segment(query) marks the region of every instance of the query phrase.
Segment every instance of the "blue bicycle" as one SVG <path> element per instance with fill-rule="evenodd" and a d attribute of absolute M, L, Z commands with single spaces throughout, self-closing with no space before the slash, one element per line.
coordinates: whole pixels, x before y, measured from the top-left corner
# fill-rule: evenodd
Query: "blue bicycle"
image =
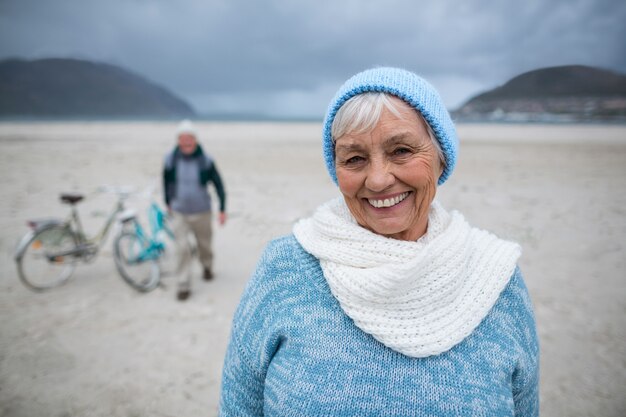
<path fill-rule="evenodd" d="M 153 201 L 148 210 L 148 217 L 150 225 L 150 234 L 146 233 L 138 220 L 135 212 L 130 211 L 123 214 L 120 219 L 123 226 L 122 232 L 118 235 L 114 243 L 114 255 L 115 263 L 119 273 L 126 282 L 141 292 L 151 291 L 159 285 L 161 280 L 161 259 L 166 249 L 165 238 L 173 239 L 173 234 L 167 223 L 167 214 Z"/>

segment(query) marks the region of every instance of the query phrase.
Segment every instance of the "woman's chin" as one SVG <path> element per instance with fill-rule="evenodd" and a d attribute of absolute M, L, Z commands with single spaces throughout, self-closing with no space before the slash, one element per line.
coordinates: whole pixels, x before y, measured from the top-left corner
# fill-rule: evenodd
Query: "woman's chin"
<path fill-rule="evenodd" d="M 376 234 L 387 237 L 405 240 L 401 237 L 412 235 L 412 230 L 404 221 L 386 218 L 388 219 L 380 220 L 370 221 L 360 225 Z"/>
<path fill-rule="evenodd" d="M 389 237 L 397 238 L 400 236 L 411 235 L 414 228 L 411 221 L 408 221 L 416 216 L 412 213 L 401 203 L 398 206 L 385 209 L 379 209 L 369 206 L 366 209 L 363 218 L 363 222 L 358 222 L 364 227 L 377 234 Z"/>

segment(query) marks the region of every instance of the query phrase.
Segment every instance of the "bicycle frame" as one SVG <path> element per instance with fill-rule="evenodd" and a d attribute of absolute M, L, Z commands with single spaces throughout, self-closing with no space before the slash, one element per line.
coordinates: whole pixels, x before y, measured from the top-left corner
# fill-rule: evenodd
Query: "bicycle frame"
<path fill-rule="evenodd" d="M 74 234 L 76 241 L 76 247 L 72 250 L 59 254 L 55 254 L 55 256 L 62 256 L 73 255 L 84 260 L 90 259 L 90 255 L 95 255 L 99 250 L 117 217 L 124 209 L 123 198 L 121 195 L 117 201 L 115 208 L 112 210 L 103 226 L 95 236 L 88 238 L 85 234 L 76 205 L 72 204 L 70 208 L 70 214 L 66 220 L 55 219 L 35 220 L 28 221 L 31 231 L 25 235 L 17 246 L 15 254 L 15 259 L 20 259 L 26 249 L 26 244 L 29 242 L 33 235 L 47 228 L 62 225 Z"/>
<path fill-rule="evenodd" d="M 166 222 L 166 213 L 154 202 L 152 202 L 149 208 L 149 219 L 152 235 L 155 239 L 159 239 L 160 235 L 163 233 L 167 234 L 170 238 L 174 239 L 174 234 L 168 226 Z"/>
<path fill-rule="evenodd" d="M 124 211 L 123 197 L 119 197 L 115 207 L 109 214 L 105 223 L 95 236 L 91 237 L 87 237 L 84 231 L 76 206 L 72 204 L 70 217 L 67 223 L 73 223 L 75 226 L 75 231 L 79 244 L 94 246 L 99 249 L 104 241 L 117 217 L 118 214 Z"/>
<path fill-rule="evenodd" d="M 134 233 L 141 243 L 142 248 L 130 263 L 135 263 L 144 262 L 148 260 L 158 259 L 165 249 L 165 244 L 159 237 L 160 233 L 164 232 L 173 237 L 173 234 L 165 223 L 165 215 L 156 203 L 152 202 L 149 208 L 148 213 L 151 236 L 146 233 L 134 214 L 128 216 L 121 220 L 126 227 L 132 227 Z"/>
<path fill-rule="evenodd" d="M 135 233 L 142 243 L 144 247 L 141 251 L 137 256 L 137 261 L 140 262 L 144 261 L 158 258 L 165 248 L 163 242 L 154 239 L 147 236 L 139 223 L 135 221 Z"/>

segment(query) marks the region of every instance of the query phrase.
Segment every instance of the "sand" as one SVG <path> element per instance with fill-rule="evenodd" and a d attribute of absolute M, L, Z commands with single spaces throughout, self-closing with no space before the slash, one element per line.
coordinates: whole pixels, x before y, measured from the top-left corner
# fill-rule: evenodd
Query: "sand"
<path fill-rule="evenodd" d="M 319 123 L 200 123 L 201 143 L 215 156 L 228 190 L 229 222 L 215 229 L 216 280 L 205 284 L 197 267 L 192 296 L 185 304 L 175 300 L 175 281 L 170 273 L 163 278 L 164 286 L 146 295 L 135 292 L 120 279 L 113 265 L 110 237 L 95 262 L 79 267 L 67 285 L 39 295 L 28 290 L 18 280 L 12 254 L 18 240 L 26 231 L 27 218 L 65 216 L 68 209 L 57 201 L 62 191 L 85 192 L 89 198 L 78 206 L 87 230 L 96 231 L 116 196 L 94 192 L 101 185 L 130 185 L 139 190 L 158 184 L 163 155 L 173 145 L 174 124 L 141 122 L 0 123 L 0 415 L 7 417 L 68 416 L 216 416 L 221 368 L 232 316 L 241 293 L 263 247 L 271 238 L 288 233 L 294 221 L 311 213 L 317 205 L 339 194 L 324 171 L 319 141 Z M 626 126 L 578 125 L 470 125 L 459 125 L 462 149 L 457 170 L 437 195 L 446 207 L 458 209 L 475 225 L 522 244 L 524 252 L 520 262 L 535 306 L 541 346 L 541 407 L 543 416 L 624 416 L 626 410 Z M 142 212 L 149 200 L 137 194 L 127 202 Z"/>

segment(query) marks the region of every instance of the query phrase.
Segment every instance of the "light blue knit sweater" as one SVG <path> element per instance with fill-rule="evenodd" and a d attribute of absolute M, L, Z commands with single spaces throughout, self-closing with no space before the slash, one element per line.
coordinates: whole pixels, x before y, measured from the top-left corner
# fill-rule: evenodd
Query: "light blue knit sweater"
<path fill-rule="evenodd" d="M 538 345 L 531 302 L 518 268 L 492 310 L 472 334 L 450 350 L 439 355 L 422 358 L 411 358 L 390 349 L 356 327 L 330 292 L 317 259 L 305 252 L 293 235 L 273 241 L 266 249 L 243 295 L 234 319 L 231 338 L 224 364 L 220 408 L 220 416 L 335 416 L 498 416 L 538 416 Z"/>

